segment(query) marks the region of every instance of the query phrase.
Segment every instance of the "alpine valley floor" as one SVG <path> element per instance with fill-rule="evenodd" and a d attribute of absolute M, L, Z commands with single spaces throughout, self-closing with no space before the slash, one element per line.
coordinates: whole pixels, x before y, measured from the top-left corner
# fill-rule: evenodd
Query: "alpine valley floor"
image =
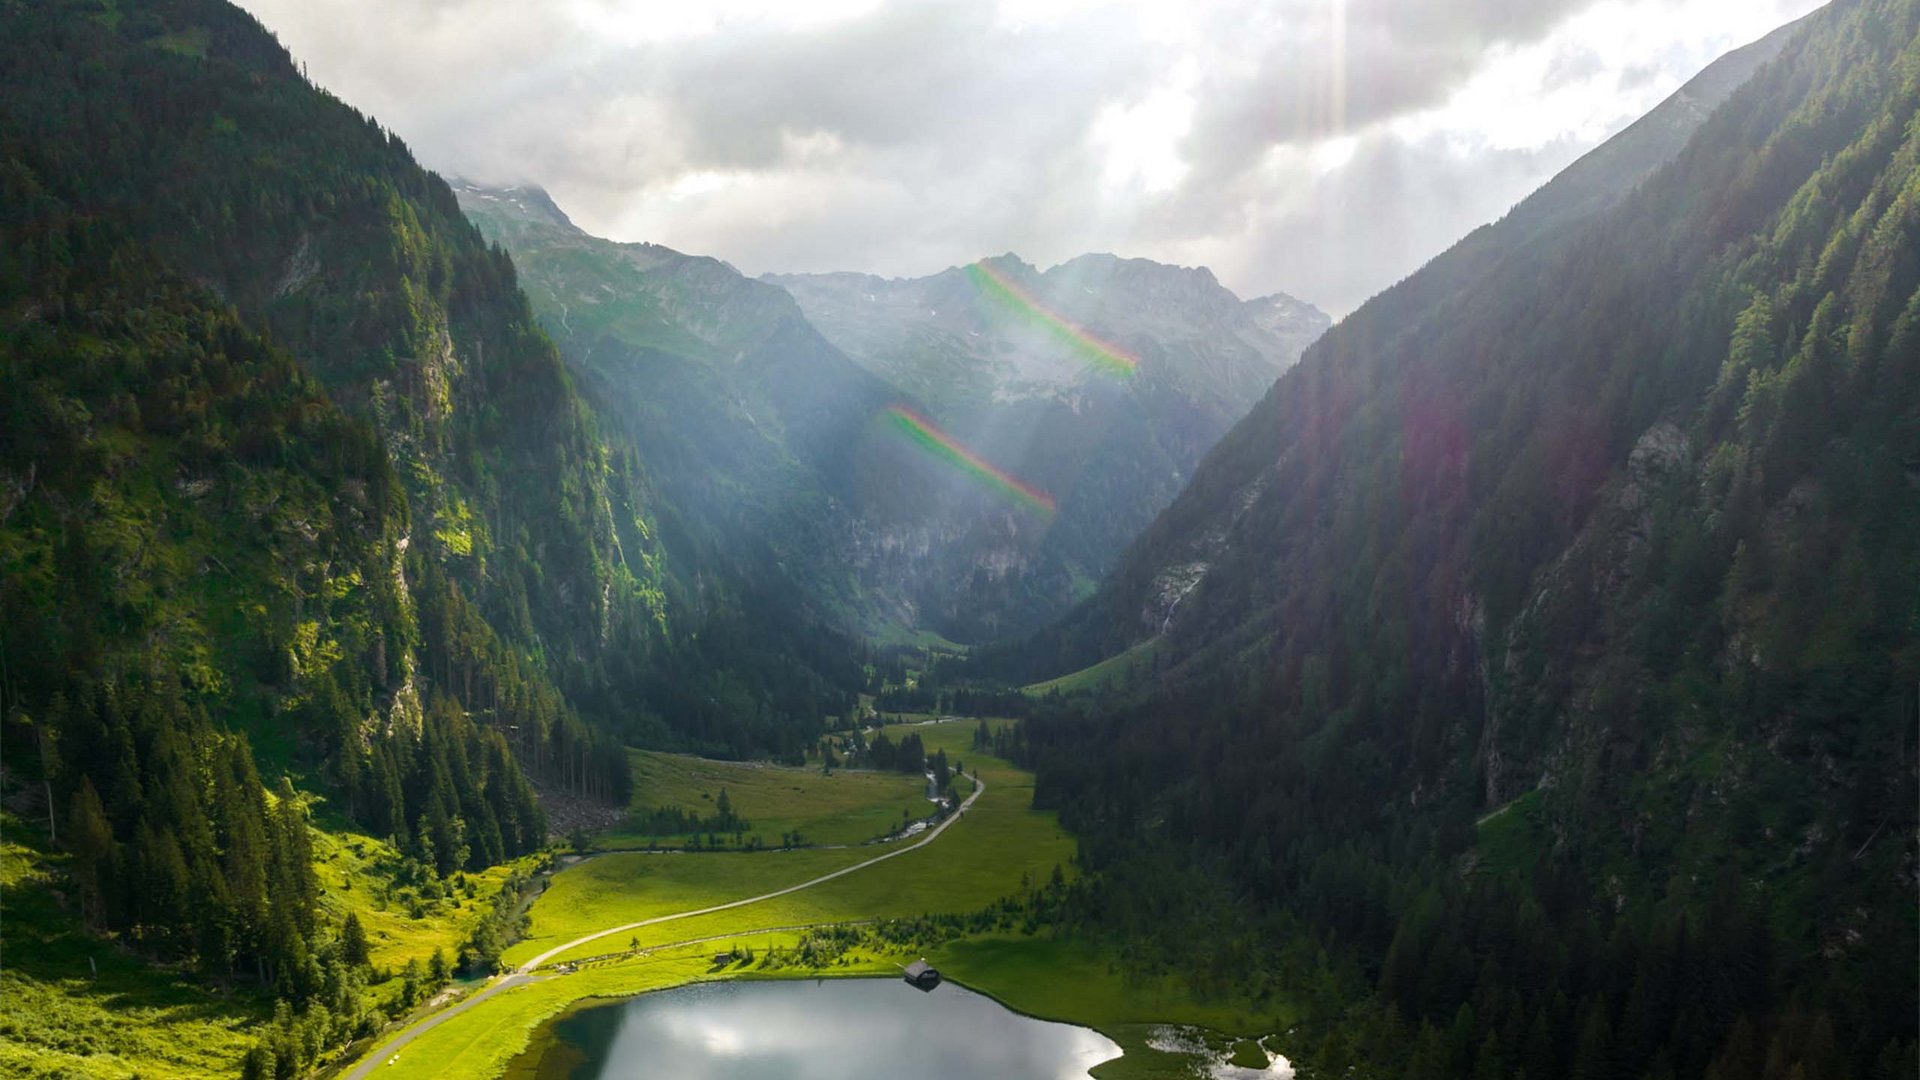
<path fill-rule="evenodd" d="M 921 835 L 878 845 L 750 851 L 621 851 L 593 856 L 560 871 L 530 910 L 531 931 L 502 956 L 509 973 L 470 988 L 465 999 L 381 1039 L 347 1075 L 500 1077 L 526 1069 L 542 1047 L 548 1020 L 585 1001 L 620 997 L 707 980 L 893 976 L 906 961 L 924 955 L 951 978 L 1033 1016 L 1093 1026 L 1122 1045 L 1124 1055 L 1095 1069 L 1098 1078 L 1191 1076 L 1234 1052 L 1259 1054 L 1251 1040 L 1285 1029 L 1287 1010 L 1198 1000 L 1173 981 L 1142 983 L 1121 978 L 1113 959 L 1089 942 L 1029 931 L 1009 918 L 919 919 L 987 912 L 1003 899 L 1072 873 L 1074 845 L 1051 813 L 1032 810 L 1032 774 L 972 747 L 976 723 L 919 723 L 888 728 L 889 737 L 918 732 L 930 753 L 943 749 L 977 779 L 979 787 L 945 823 Z M 796 783 L 765 786 L 790 791 L 797 802 L 818 798 L 819 774 L 772 766 L 755 767 Z M 1164 1024 L 1199 1028 L 1183 1051 L 1157 1050 L 1147 1044 Z M 840 773 L 884 801 L 894 793 L 859 773 Z M 762 803 L 762 815 L 799 809 Z"/>

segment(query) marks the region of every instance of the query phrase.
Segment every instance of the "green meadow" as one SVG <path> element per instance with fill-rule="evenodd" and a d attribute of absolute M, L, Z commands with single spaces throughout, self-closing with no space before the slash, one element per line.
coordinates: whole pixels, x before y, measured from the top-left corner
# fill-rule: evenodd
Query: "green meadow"
<path fill-rule="evenodd" d="M 1023 692 L 1040 697 L 1051 693 L 1066 694 L 1097 691 L 1109 688 L 1123 688 L 1150 671 L 1159 648 L 1159 639 L 1155 637 L 1139 643 L 1123 652 L 1083 669 L 1024 687 Z"/>
<path fill-rule="evenodd" d="M 48 852 L 43 833 L 0 810 L 0 831 L 9 838 L 0 844 L 0 928 L 4 961 L 0 963 L 0 1076 L 195 1078 L 234 1073 L 253 1038 L 252 1027 L 271 1014 L 270 1002 L 254 992 L 219 993 L 191 973 L 149 964 L 81 931 L 56 894 L 63 855 Z"/>
<path fill-rule="evenodd" d="M 830 775 L 817 768 L 798 768 L 751 762 L 725 762 L 674 754 L 631 750 L 635 794 L 629 822 L 597 836 L 595 845 L 607 849 L 645 848 L 652 844 L 678 845 L 698 834 L 692 831 L 664 832 L 638 827 L 652 811 L 676 808 L 695 818 L 712 818 L 720 793 L 725 790 L 734 814 L 748 822 L 742 840 L 758 837 L 762 847 L 778 847 L 783 837 L 798 832 L 804 845 L 860 844 L 892 833 L 905 821 L 924 817 L 930 810 L 922 778 L 902 774 L 867 770 L 834 770 Z M 730 844 L 734 837 L 721 835 L 720 840 Z"/>
<path fill-rule="evenodd" d="M 600 938 L 557 955 L 531 984 L 513 988 L 425 1032 L 378 1073 L 397 1079 L 433 1075 L 520 1076 L 531 1064 L 523 1055 L 549 1019 L 590 999 L 613 998 L 710 979 L 891 975 L 912 949 L 882 946 L 871 938 L 820 968 L 714 964 L 713 953 L 736 944 L 761 955 L 796 944 L 799 927 L 925 915 L 972 913 L 1050 878 L 1056 867 L 1071 877 L 1075 844 L 1050 812 L 1032 810 L 1032 776 L 1008 762 L 971 748 L 978 721 L 937 723 L 906 721 L 886 726 L 889 738 L 918 732 L 930 753 L 942 749 L 981 777 L 988 790 L 964 816 L 930 844 L 850 874 L 785 896 Z M 1122 977 L 1114 957 L 1084 941 L 1003 929 L 956 938 L 925 951 L 949 976 L 1026 1014 L 1096 1027 L 1121 1045 L 1126 1054 L 1095 1071 L 1100 1080 L 1151 1080 L 1195 1076 L 1193 1056 L 1152 1049 L 1147 1038 L 1161 1024 L 1180 1024 L 1209 1029 L 1208 1043 L 1222 1054 L 1239 1038 L 1280 1031 L 1292 1017 L 1235 1003 L 1198 1001 L 1175 979 L 1144 983 Z M 857 848 L 697 852 L 619 852 L 593 857 L 559 873 L 531 909 L 532 932 L 503 958 L 515 965 L 569 940 L 611 927 L 782 889 L 885 853 L 882 846 Z M 817 811 L 821 796 L 815 785 L 760 784 L 753 797 L 769 799 L 757 813 L 782 821 Z M 669 775 L 705 782 L 755 769 L 681 759 L 668 762 Z M 555 972 L 563 961 L 582 965 L 569 975 Z"/>
<path fill-rule="evenodd" d="M 1074 845 L 1052 814 L 1031 810 L 1032 776 L 999 759 L 970 751 L 974 723 L 891 726 L 890 738 L 910 730 L 920 733 L 929 751 L 944 749 L 979 775 L 989 791 L 936 842 L 852 874 L 803 891 L 722 912 L 641 928 L 632 934 L 644 945 L 722 935 L 758 928 L 975 911 L 1050 876 L 1056 866 L 1071 874 Z M 888 845 L 798 851 L 621 853 L 597 856 L 557 875 L 548 891 L 531 907 L 531 934 L 506 952 L 504 960 L 517 964 L 558 944 L 597 930 L 774 891 L 887 853 Z M 626 946 L 626 937 L 615 943 L 603 938 L 562 954 L 560 960 L 603 954 Z"/>
<path fill-rule="evenodd" d="M 392 884 L 402 856 L 386 842 L 355 833 L 318 830 L 313 834 L 314 860 L 323 889 L 322 917 L 343 922 L 350 911 L 357 916 L 368 936 L 369 960 L 375 968 L 401 969 L 409 959 L 425 964 L 437 948 L 451 959 L 486 912 L 515 866 L 529 867 L 532 857 L 479 872 L 458 874 L 453 880 L 472 887 L 472 897 L 460 886 L 443 889 L 440 898 L 425 898 L 419 890 Z"/>
<path fill-rule="evenodd" d="M 0 915 L 4 962 L 0 964 L 0 1076 L 191 1078 L 235 1075 L 261 1024 L 272 1015 L 271 1000 L 241 983 L 224 990 L 188 968 L 154 964 L 78 929 L 57 891 L 64 854 L 51 850 L 42 830 L 0 811 Z M 367 933 L 370 961 L 376 969 L 400 970 L 410 959 L 425 965 L 437 948 L 451 959 L 491 904 L 513 867 L 503 865 L 453 879 L 463 884 L 431 896 L 395 880 L 402 858 L 388 843 L 351 832 L 315 828 L 312 837 L 315 865 L 322 887 L 322 919 L 337 923 L 354 913 Z M 398 978 L 368 987 L 375 1001 L 391 1002 L 401 990 Z"/>

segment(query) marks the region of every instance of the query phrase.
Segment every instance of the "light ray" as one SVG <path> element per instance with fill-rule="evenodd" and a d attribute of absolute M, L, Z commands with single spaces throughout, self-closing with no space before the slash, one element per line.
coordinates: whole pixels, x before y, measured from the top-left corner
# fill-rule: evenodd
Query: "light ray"
<path fill-rule="evenodd" d="M 972 264 L 964 271 L 978 290 L 1016 316 L 1039 328 L 1072 350 L 1101 371 L 1123 378 L 1133 375 L 1139 358 L 1114 344 L 1104 340 L 1048 308 L 1008 276 L 983 261 Z"/>
<path fill-rule="evenodd" d="M 905 406 L 896 404 L 889 406 L 883 415 L 889 427 L 935 459 L 954 466 L 989 487 L 1049 516 L 1055 512 L 1055 501 L 1051 496 L 986 461 L 923 416 Z"/>

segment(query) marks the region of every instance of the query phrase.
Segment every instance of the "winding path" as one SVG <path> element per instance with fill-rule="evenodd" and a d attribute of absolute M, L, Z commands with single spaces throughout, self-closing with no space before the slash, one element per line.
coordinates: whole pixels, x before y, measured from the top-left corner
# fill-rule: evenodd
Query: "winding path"
<path fill-rule="evenodd" d="M 558 976 L 534 974 L 542 964 L 577 947 L 602 938 L 658 924 L 716 913 L 792 894 L 856 872 L 910 852 L 932 842 L 964 815 L 987 789 L 976 774 L 968 774 L 976 787 L 957 809 L 915 843 L 783 889 L 704 908 L 668 914 L 600 930 L 555 947 L 518 966 L 511 974 L 496 976 L 484 988 L 412 1026 L 367 1055 L 352 1069 L 340 1075 L 342 1080 L 361 1080 L 423 1033 L 507 990 Z"/>

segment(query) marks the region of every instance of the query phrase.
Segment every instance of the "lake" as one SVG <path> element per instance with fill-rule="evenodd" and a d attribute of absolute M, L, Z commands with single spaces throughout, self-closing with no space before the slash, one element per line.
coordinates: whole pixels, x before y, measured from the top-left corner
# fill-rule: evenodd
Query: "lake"
<path fill-rule="evenodd" d="M 991 999 L 948 983 L 926 994 L 897 979 L 830 979 L 702 984 L 585 1008 L 559 1018 L 535 1038 L 539 1056 L 530 1072 L 543 1080 L 890 1080 L 909 1074 L 919 1080 L 979 1080 L 983 1077 L 1082 1080 L 1091 1066 L 1120 1055 L 1116 1043 L 1089 1029 L 1038 1020 L 1010 1011 Z"/>

